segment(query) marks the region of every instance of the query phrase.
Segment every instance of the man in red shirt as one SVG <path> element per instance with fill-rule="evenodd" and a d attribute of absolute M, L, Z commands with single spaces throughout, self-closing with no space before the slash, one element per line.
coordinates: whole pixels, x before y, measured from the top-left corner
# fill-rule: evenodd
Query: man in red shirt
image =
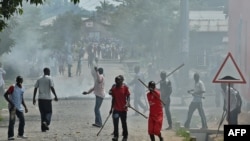
<path fill-rule="evenodd" d="M 120 75 L 115 78 L 115 85 L 113 85 L 109 92 L 109 93 L 112 97 L 112 100 L 110 113 L 112 113 L 113 122 L 114 128 L 114 136 L 112 139 L 112 141 L 118 141 L 119 130 L 118 126 L 120 117 L 122 125 L 123 133 L 122 131 L 123 137 L 122 141 L 127 141 L 128 136 L 127 119 L 127 115 L 128 107 L 130 104 L 130 94 L 128 86 L 126 86 L 123 82 L 124 78 Z"/>
<path fill-rule="evenodd" d="M 163 118 L 163 108 L 160 97 L 160 93 L 156 88 L 155 90 L 156 85 L 154 81 L 150 81 L 148 84 L 149 93 L 148 91 L 147 96 L 147 97 L 150 108 L 149 116 L 148 121 L 148 132 L 150 136 L 151 141 L 155 141 L 155 135 L 157 135 L 159 137 L 160 141 L 163 141 L 163 137 L 161 136 L 161 132 L 160 132 L 162 128 Z"/>

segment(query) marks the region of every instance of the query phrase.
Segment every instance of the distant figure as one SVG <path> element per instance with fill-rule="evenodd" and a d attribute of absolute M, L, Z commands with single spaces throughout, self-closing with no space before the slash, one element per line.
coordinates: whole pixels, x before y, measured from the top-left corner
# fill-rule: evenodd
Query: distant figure
<path fill-rule="evenodd" d="M 94 112 L 95 110 L 95 123 L 93 124 L 92 125 L 96 127 L 101 127 L 102 125 L 102 119 L 100 111 L 100 108 L 102 104 L 103 100 L 105 97 L 104 85 L 105 85 L 104 77 L 103 72 L 103 68 L 99 68 L 95 67 L 95 76 L 96 74 L 95 79 L 94 86 L 86 92 L 85 90 L 83 93 L 84 95 L 89 94 L 92 92 L 94 92 L 96 98 Z"/>
<path fill-rule="evenodd" d="M 71 77 L 72 75 L 71 71 L 73 64 L 73 57 L 70 53 L 67 58 L 68 70 L 68 77 Z"/>
<path fill-rule="evenodd" d="M 64 67 L 65 62 L 65 58 L 63 54 L 60 54 L 58 58 L 59 69 L 59 73 L 60 75 L 64 75 L 65 68 Z"/>
<path fill-rule="evenodd" d="M 95 57 L 94 52 L 90 51 L 89 53 L 88 51 L 88 67 L 92 67 L 93 65 L 93 64 Z"/>
<path fill-rule="evenodd" d="M 155 141 L 155 135 L 158 136 L 160 141 L 163 141 L 163 137 L 161 136 L 161 132 L 163 120 L 163 109 L 162 104 L 160 99 L 161 95 L 159 91 L 155 89 L 156 87 L 156 85 L 154 81 L 150 81 L 148 84 L 148 88 L 149 92 L 147 93 L 147 97 L 149 105 L 150 105 L 150 109 L 148 121 L 148 133 L 150 137 L 151 141 Z"/>
<path fill-rule="evenodd" d="M 122 141 L 127 141 L 128 137 L 127 118 L 127 117 L 128 106 L 130 106 L 130 94 L 129 89 L 123 82 L 124 78 L 120 75 L 115 78 L 115 83 L 109 91 L 109 93 L 112 97 L 111 108 L 109 113 L 112 114 L 114 130 L 113 134 L 114 136 L 112 139 L 112 141 L 118 141 L 119 133 L 119 119 L 121 120 L 122 128 L 123 131 L 122 132 L 123 137 Z"/>
<path fill-rule="evenodd" d="M 81 74 L 82 66 L 82 58 L 79 56 L 77 63 L 76 74 L 78 76 L 82 75 Z"/>
<path fill-rule="evenodd" d="M 156 70 L 153 65 L 154 64 L 150 63 L 148 64 L 147 73 L 147 80 L 150 81 L 157 81 L 158 76 L 157 78 L 156 75 L 157 77 Z"/>
<path fill-rule="evenodd" d="M 192 94 L 193 98 L 193 99 L 189 106 L 188 112 L 187 119 L 184 125 L 185 128 L 189 128 L 190 126 L 191 119 L 194 111 L 197 109 L 198 109 L 199 115 L 200 115 L 202 124 L 202 128 L 200 129 L 207 129 L 207 124 L 205 114 L 204 112 L 202 103 L 203 93 L 205 93 L 205 86 L 203 82 L 203 81 L 200 80 L 200 77 L 198 73 L 196 73 L 195 72 L 194 77 L 195 82 L 194 89 L 189 90 L 188 93 Z"/>
<path fill-rule="evenodd" d="M 2 64 L 1 62 L 0 64 L 0 95 L 1 97 L 4 93 L 5 89 L 5 82 L 3 78 L 3 75 L 7 74 L 5 73 L 7 72 L 3 69 Z"/>
<path fill-rule="evenodd" d="M 141 81 L 145 81 L 144 74 L 140 72 L 140 68 L 139 66 L 135 66 L 134 70 L 135 74 L 133 80 L 128 83 L 129 86 L 133 86 L 134 102 L 134 108 L 139 111 L 139 107 L 141 107 L 145 113 L 147 110 L 146 102 L 145 104 L 141 101 L 142 95 L 145 101 L 146 100 L 145 97 L 144 98 L 146 91 L 145 93 L 145 88 L 140 82 L 138 79 L 143 80 Z M 136 111 L 134 115 L 139 115 Z"/>
<path fill-rule="evenodd" d="M 226 83 L 221 83 L 222 92 L 224 99 L 224 103 L 223 110 L 228 114 L 227 117 L 227 121 L 229 125 L 237 125 L 238 123 L 238 117 L 239 113 L 241 113 L 242 100 L 240 95 L 238 91 L 234 88 L 232 86 L 228 87 Z M 230 110 L 228 110 L 228 97 L 230 93 Z"/>
<path fill-rule="evenodd" d="M 170 103 L 171 101 L 170 96 L 172 93 L 172 88 L 171 81 L 167 79 L 167 75 L 165 71 L 162 71 L 160 74 L 161 79 L 160 84 L 161 99 L 162 99 L 165 104 L 164 106 L 165 112 L 167 118 L 168 124 L 168 128 L 165 129 L 167 130 L 172 129 L 172 121 L 170 109 Z"/>
<path fill-rule="evenodd" d="M 43 69 L 44 75 L 42 76 L 36 81 L 33 95 L 33 105 L 37 104 L 36 103 L 36 97 L 37 89 L 39 89 L 38 101 L 38 105 L 40 113 L 41 119 L 41 130 L 42 132 L 46 132 L 46 130 L 49 130 L 49 126 L 51 122 L 52 112 L 52 103 L 51 90 L 54 95 L 55 98 L 54 99 L 55 101 L 59 101 L 58 100 L 54 87 L 54 83 L 50 75 L 50 70 L 49 68 L 45 68 Z"/>
<path fill-rule="evenodd" d="M 23 111 L 24 112 L 25 111 L 26 114 L 28 111 L 28 110 L 23 97 L 24 91 L 24 89 L 22 85 L 23 81 L 23 79 L 21 76 L 17 76 L 16 79 L 16 83 L 15 85 L 11 85 L 5 93 L 4 96 L 6 100 L 7 101 L 8 101 L 9 113 L 9 117 L 8 136 L 8 140 L 15 140 L 14 136 L 14 132 L 15 120 L 16 116 L 17 116 L 19 120 L 18 133 L 17 138 L 22 138 L 24 139 L 28 137 L 24 135 L 25 120 Z M 22 108 L 24 107 L 24 109 Z M 23 107 L 22 106 L 23 104 Z"/>

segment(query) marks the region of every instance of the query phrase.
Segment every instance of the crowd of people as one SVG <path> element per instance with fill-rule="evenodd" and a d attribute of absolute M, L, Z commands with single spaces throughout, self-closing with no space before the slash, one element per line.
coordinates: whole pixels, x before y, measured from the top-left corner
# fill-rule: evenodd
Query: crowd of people
<path fill-rule="evenodd" d="M 167 120 L 168 126 L 165 130 L 170 130 L 173 128 L 171 111 L 170 104 L 171 106 L 172 83 L 167 77 L 167 72 L 163 70 L 158 74 L 161 80 L 156 82 L 150 79 L 147 86 L 142 82 L 146 81 L 144 74 L 140 72 L 140 66 L 138 65 L 134 67 L 134 77 L 127 85 L 124 81 L 124 75 L 117 75 L 114 80 L 115 82 L 109 91 L 109 95 L 112 97 L 111 106 L 109 113 L 112 117 L 113 125 L 113 141 L 118 141 L 119 135 L 119 120 L 121 120 L 122 128 L 122 141 L 127 141 L 129 136 L 127 124 L 127 112 L 129 108 L 133 109 L 136 117 L 149 110 L 148 127 L 148 134 L 151 141 L 155 141 L 155 136 L 157 136 L 160 141 L 164 140 L 161 133 L 163 125 L 164 113 Z M 24 116 L 24 112 L 27 113 L 28 109 L 23 98 L 24 90 L 22 86 L 23 80 L 22 76 L 16 76 L 16 85 L 11 85 L 6 91 L 2 90 L 1 94 L 4 94 L 5 99 L 9 104 L 9 115 L 8 140 L 14 140 L 14 131 L 15 117 L 17 116 L 19 120 L 18 133 L 18 138 L 27 138 L 24 133 L 25 120 Z M 52 93 L 54 96 L 54 100 L 58 101 L 57 95 L 54 87 L 54 83 L 50 75 L 50 69 L 46 67 L 43 70 L 43 76 L 39 77 L 34 85 L 33 102 L 34 106 L 36 103 L 36 94 L 38 90 L 38 103 L 41 119 L 41 131 L 44 132 L 48 131 L 52 116 Z M 194 82 L 194 87 L 187 92 L 193 96 L 193 99 L 188 107 L 187 117 L 183 127 L 190 128 L 190 124 L 193 113 L 197 109 L 200 116 L 202 125 L 201 129 L 207 129 L 208 127 L 202 101 L 204 98 L 204 93 L 206 93 L 206 89 L 204 84 L 200 77 L 199 73 L 195 72 L 193 76 Z M 87 91 L 83 91 L 83 95 L 94 93 L 95 95 L 95 108 L 94 106 L 95 120 L 92 126 L 99 128 L 103 127 L 104 125 L 102 121 L 102 114 L 100 109 L 105 96 L 105 85 L 104 68 L 96 66 L 92 70 L 92 75 L 94 79 L 94 86 Z M 238 124 L 238 115 L 241 111 L 241 106 L 242 102 L 238 91 L 233 86 L 221 84 L 221 91 L 224 97 L 224 105 L 223 110 L 228 112 L 227 118 L 228 124 Z M 1 76 L 6 73 L 2 67 L 0 62 L 0 70 Z M 134 99 L 133 106 L 130 104 L 132 94 Z M 0 77 L 1 86 L 3 86 L 4 82 L 3 78 Z M 230 103 L 227 101 L 230 93 L 231 99 Z M 230 109 L 228 110 L 227 104 L 230 104 Z M 130 92 L 130 87 L 133 87 L 132 92 Z M 70 78 L 71 72 L 67 72 Z M 141 101 L 144 97 L 145 102 Z M 158 82 L 160 84 L 158 88 L 157 86 Z M 142 108 L 143 112 L 139 112 Z"/>

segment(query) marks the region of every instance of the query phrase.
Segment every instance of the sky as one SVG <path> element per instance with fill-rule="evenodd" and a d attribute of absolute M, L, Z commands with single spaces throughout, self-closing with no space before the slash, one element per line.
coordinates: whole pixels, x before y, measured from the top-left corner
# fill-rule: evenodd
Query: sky
<path fill-rule="evenodd" d="M 81 0 L 80 1 L 79 6 L 87 10 L 93 11 L 96 10 L 95 7 L 100 5 L 100 2 L 105 0 Z M 118 4 L 118 2 L 114 2 L 113 0 L 106 0 L 104 1 L 108 2 L 112 4 Z"/>

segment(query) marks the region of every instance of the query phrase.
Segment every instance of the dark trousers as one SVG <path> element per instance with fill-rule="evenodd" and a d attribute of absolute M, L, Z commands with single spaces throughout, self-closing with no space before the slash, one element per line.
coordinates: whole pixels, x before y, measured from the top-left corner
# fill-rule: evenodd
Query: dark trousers
<path fill-rule="evenodd" d="M 68 77 L 71 77 L 71 69 L 72 65 L 68 64 Z"/>
<path fill-rule="evenodd" d="M 190 106 L 189 107 L 187 119 L 184 125 L 185 128 L 189 128 L 191 120 L 193 113 L 197 108 L 199 113 L 199 114 L 201 118 L 202 126 L 202 128 L 207 128 L 207 126 L 205 114 L 203 109 L 202 102 L 191 102 Z"/>
<path fill-rule="evenodd" d="M 170 109 L 170 101 L 171 101 L 169 97 L 165 102 L 165 107 L 164 105 L 165 112 L 166 118 L 167 116 L 168 125 L 172 127 L 172 121 Z"/>
<path fill-rule="evenodd" d="M 9 110 L 9 116 L 10 114 L 9 119 L 8 134 L 8 138 L 11 137 L 15 136 L 14 135 L 14 132 L 15 118 L 17 116 L 19 120 L 18 133 L 18 135 L 22 136 L 24 133 L 24 131 L 25 121 L 23 112 L 17 111 L 19 110 L 13 109 L 15 110 L 10 111 L 12 110 Z"/>
<path fill-rule="evenodd" d="M 48 126 L 49 125 L 50 125 L 52 114 L 52 100 L 49 100 L 39 99 L 38 103 L 41 119 L 41 130 L 44 131 L 46 130 L 46 128 L 43 123 L 44 122 L 46 122 Z"/>
<path fill-rule="evenodd" d="M 227 115 L 227 120 L 229 125 L 237 125 L 238 123 L 238 111 L 235 109 L 229 112 L 229 118 Z"/>
<path fill-rule="evenodd" d="M 114 132 L 114 137 L 119 137 L 119 117 L 121 120 L 122 127 L 123 131 L 122 134 L 124 138 L 127 138 L 128 136 L 127 121 L 127 111 L 115 111 L 114 109 L 112 117 L 113 118 Z"/>

